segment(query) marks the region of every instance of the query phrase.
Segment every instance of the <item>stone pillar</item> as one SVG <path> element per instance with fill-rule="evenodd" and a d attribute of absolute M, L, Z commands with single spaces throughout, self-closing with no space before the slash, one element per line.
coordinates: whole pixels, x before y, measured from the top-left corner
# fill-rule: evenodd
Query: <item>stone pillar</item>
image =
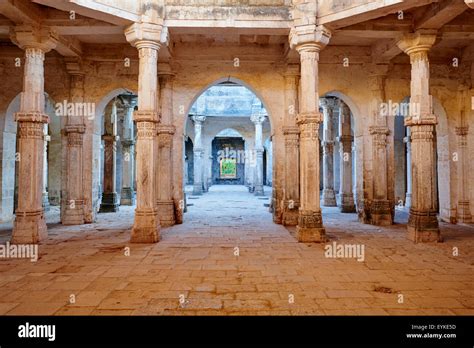
<path fill-rule="evenodd" d="M 135 205 L 134 177 L 134 160 L 135 144 L 134 133 L 133 114 L 136 103 L 136 99 L 132 96 L 123 100 L 126 102 L 125 107 L 125 115 L 123 125 L 122 152 L 122 185 L 120 199 L 120 205 L 132 206 Z"/>
<path fill-rule="evenodd" d="M 436 134 L 435 129 L 437 122 L 437 116 L 433 114 L 432 100 L 429 91 L 429 67 L 428 52 L 436 39 L 436 35 L 431 33 L 416 32 L 405 36 L 397 44 L 404 52 L 410 56 L 411 66 L 411 82 L 410 115 L 405 120 L 405 125 L 410 127 L 411 143 L 412 189 L 412 202 L 407 229 L 407 238 L 415 242 L 441 241 L 437 217 L 436 162 L 434 148 Z"/>
<path fill-rule="evenodd" d="M 161 36 L 162 24 L 142 22 L 133 24 L 125 30 L 126 39 L 139 50 L 138 110 L 133 114 L 137 129 L 136 150 L 137 205 L 134 224 L 131 236 L 131 242 L 142 243 L 151 243 L 158 242 L 160 226 L 156 205 L 155 174 L 158 154 L 156 153 L 157 133 L 157 125 L 160 120 L 158 110 L 158 81 L 157 68 L 158 54 L 161 44 L 159 40 Z"/>
<path fill-rule="evenodd" d="M 203 195 L 203 171 L 204 151 L 202 143 L 202 126 L 206 118 L 207 117 L 198 115 L 192 117 L 194 124 L 194 144 L 193 153 L 194 157 L 193 162 L 194 168 L 194 174 L 193 195 Z"/>
<path fill-rule="evenodd" d="M 104 142 L 104 169 L 103 186 L 102 201 L 100 207 L 99 212 L 117 212 L 119 209 L 119 205 L 116 180 L 117 162 L 117 142 L 119 138 L 117 134 L 117 111 L 116 100 L 114 100 L 112 106 L 112 111 L 110 116 L 106 118 L 105 127 L 106 131 L 102 138 Z"/>
<path fill-rule="evenodd" d="M 340 211 L 344 213 L 351 213 L 355 212 L 355 208 L 353 195 L 352 178 L 352 149 L 353 137 L 351 134 L 351 126 L 350 109 L 343 101 L 339 100 L 339 138 L 338 136 L 340 155 L 340 187 L 339 191 Z"/>
<path fill-rule="evenodd" d="M 334 146 L 333 121 L 332 122 L 333 114 L 333 105 L 332 101 L 324 97 L 321 101 L 321 107 L 322 105 L 324 119 L 323 124 L 323 192 L 322 199 L 323 201 L 322 206 L 337 206 L 334 189 L 334 169 L 333 162 L 334 154 L 333 156 Z"/>
<path fill-rule="evenodd" d="M 469 187 L 469 182 L 468 178 L 469 174 L 468 169 L 468 162 L 467 138 L 469 127 L 467 126 L 462 126 L 460 127 L 456 127 L 455 130 L 457 136 L 458 154 L 457 165 L 458 163 L 458 191 L 457 220 L 463 223 L 472 223 L 472 216 L 470 212 Z"/>
<path fill-rule="evenodd" d="M 388 72 L 388 65 L 384 64 L 376 65 L 375 64 L 370 67 L 371 73 L 369 79 L 372 98 L 369 108 L 370 115 L 373 115 L 372 125 L 369 128 L 369 132 L 372 137 L 372 175 L 373 189 L 370 204 L 369 223 L 375 225 L 389 225 L 393 224 L 392 207 L 388 195 L 388 148 L 387 150 L 388 141 L 387 137 L 390 131 L 387 125 L 387 115 L 381 113 L 381 106 L 385 101 L 385 79 Z"/>
<path fill-rule="evenodd" d="M 21 97 L 20 111 L 14 115 L 18 126 L 18 152 L 19 156 L 18 169 L 18 204 L 15 217 L 11 242 L 20 244 L 27 243 L 37 243 L 47 237 L 47 231 L 42 204 L 44 152 L 44 124 L 50 122 L 45 112 L 44 81 L 44 62 L 45 54 L 57 45 L 57 35 L 47 28 L 34 28 L 30 26 L 20 26 L 13 29 L 11 37 L 12 41 L 25 51 L 23 86 Z"/>
<path fill-rule="evenodd" d="M 409 132 L 410 128 L 407 128 L 407 136 L 403 139 L 406 144 L 406 167 L 407 169 L 406 192 L 405 207 L 409 208 L 410 206 L 411 208 L 412 187 L 412 183 L 411 150 L 411 138 Z"/>
<path fill-rule="evenodd" d="M 158 213 L 161 226 L 170 226 L 174 225 L 176 221 L 175 216 L 175 203 L 173 199 L 173 136 L 175 132 L 175 128 L 172 124 L 173 118 L 173 99 L 172 80 L 173 76 L 169 66 L 160 65 L 161 89 L 161 123 L 158 128 L 159 158 L 159 177 L 157 197 Z"/>
<path fill-rule="evenodd" d="M 300 205 L 299 188 L 299 129 L 296 122 L 296 117 L 298 113 L 298 89 L 300 68 L 298 63 L 288 64 L 285 74 L 285 117 L 284 121 L 283 134 L 285 142 L 285 157 L 283 174 L 284 176 L 283 199 L 282 216 L 282 225 L 296 226 L 298 222 L 298 210 Z"/>
<path fill-rule="evenodd" d="M 322 26 L 310 25 L 303 25 L 292 28 L 290 34 L 290 43 L 292 48 L 296 48 L 300 56 L 301 72 L 301 91 L 299 112 L 297 122 L 300 129 L 300 154 L 299 158 L 300 170 L 300 203 L 298 223 L 296 233 L 299 242 L 325 242 L 326 238 L 323 226 L 320 202 L 319 184 L 320 180 L 319 165 L 319 138 L 318 134 L 319 126 L 322 121 L 322 116 L 319 110 L 318 69 L 319 51 L 329 43 L 330 32 Z"/>
<path fill-rule="evenodd" d="M 65 225 L 79 225 L 85 223 L 85 191 L 83 170 L 84 156 L 84 148 L 83 139 L 86 128 L 83 113 L 76 115 L 68 115 L 65 131 L 67 139 L 66 158 L 65 192 L 65 197 L 63 197 L 63 205 L 61 221 Z M 66 58 L 66 67 L 70 76 L 70 101 L 73 103 L 84 103 L 84 82 L 85 74 L 82 68 L 80 60 L 72 58 Z"/>
<path fill-rule="evenodd" d="M 49 209 L 50 203 L 49 205 L 48 183 L 48 142 L 50 141 L 50 137 L 48 134 L 48 127 L 46 123 L 44 126 L 44 140 L 43 163 L 43 187 L 42 200 L 42 204 L 44 211 L 48 211 Z"/>
<path fill-rule="evenodd" d="M 258 112 L 251 116 L 251 120 L 255 125 L 255 147 L 254 149 L 256 158 L 255 175 L 254 188 L 255 186 L 254 194 L 257 196 L 264 196 L 263 179 L 263 156 L 264 150 L 262 138 L 262 125 L 267 116 L 259 114 L 259 110 Z"/>

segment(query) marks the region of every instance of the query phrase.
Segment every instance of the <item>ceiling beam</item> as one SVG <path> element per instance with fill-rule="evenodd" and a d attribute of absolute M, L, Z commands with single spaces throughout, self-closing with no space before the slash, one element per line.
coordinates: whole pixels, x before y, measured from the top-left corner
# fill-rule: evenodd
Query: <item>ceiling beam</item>
<path fill-rule="evenodd" d="M 45 16 L 44 11 L 37 5 L 33 3 L 29 0 L 0 0 L 0 13 L 9 19 L 16 24 L 34 24 L 39 25 Z"/>
<path fill-rule="evenodd" d="M 438 29 L 447 23 L 448 23 L 468 9 L 466 5 L 463 0 L 443 0 L 443 1 L 431 4 L 427 10 L 423 11 L 423 15 L 417 20 L 415 20 L 415 29 Z"/>
<path fill-rule="evenodd" d="M 396 39 L 392 39 L 387 41 L 380 41 L 372 46 L 372 56 L 374 61 L 383 62 L 388 62 L 394 58 L 402 52 L 396 44 L 397 40 Z"/>

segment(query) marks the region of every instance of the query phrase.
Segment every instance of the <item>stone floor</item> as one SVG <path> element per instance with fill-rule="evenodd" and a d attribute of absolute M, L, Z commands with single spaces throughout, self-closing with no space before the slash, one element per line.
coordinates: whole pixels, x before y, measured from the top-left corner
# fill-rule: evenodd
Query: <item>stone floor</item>
<path fill-rule="evenodd" d="M 339 214 L 336 208 L 324 208 L 323 217 L 330 243 L 365 245 L 365 260 L 360 262 L 353 258 L 326 258 L 324 245 L 298 243 L 293 236 L 294 231 L 272 223 L 272 217 L 265 206 L 271 193 L 268 187 L 265 199 L 252 196 L 243 187 L 213 186 L 209 192 L 197 198 L 189 197 L 185 223 L 161 230 L 161 243 L 147 245 L 129 244 L 130 228 L 133 222 L 133 208 L 121 207 L 120 213 L 100 214 L 97 223 L 84 226 L 65 227 L 57 223 L 57 208 L 48 213 L 50 238 L 39 247 L 40 259 L 35 263 L 22 259 L 0 259 L 0 314 L 15 315 L 154 315 L 158 314 L 181 315 L 309 315 L 337 315 L 341 314 L 380 315 L 474 314 L 473 264 L 474 258 L 474 227 L 441 224 L 444 244 L 414 244 L 405 239 L 405 227 L 402 223 L 385 228 L 359 224 L 355 214 Z M 12 229 L 4 225 L 0 229 L 0 242 L 5 243 Z M 453 256 L 453 247 L 459 248 L 459 256 Z M 404 219 L 401 211 L 397 218 Z"/>

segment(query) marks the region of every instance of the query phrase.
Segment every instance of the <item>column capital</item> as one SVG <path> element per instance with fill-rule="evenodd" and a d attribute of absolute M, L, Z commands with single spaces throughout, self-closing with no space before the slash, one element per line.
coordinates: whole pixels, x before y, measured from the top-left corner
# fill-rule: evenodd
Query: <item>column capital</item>
<path fill-rule="evenodd" d="M 421 30 L 414 33 L 405 34 L 405 35 L 401 37 L 397 43 L 398 47 L 412 58 L 420 54 L 425 56 L 436 41 L 436 31 L 430 30 Z"/>
<path fill-rule="evenodd" d="M 384 126 L 370 126 L 369 129 L 369 134 L 374 135 L 389 135 L 390 133 L 390 131 L 388 127 Z"/>
<path fill-rule="evenodd" d="M 294 135 L 299 135 L 300 131 L 299 127 L 295 126 L 284 126 L 282 129 L 283 133 L 285 136 Z"/>
<path fill-rule="evenodd" d="M 322 49 L 328 44 L 331 37 L 331 31 L 323 25 L 309 24 L 311 25 L 306 25 L 294 27 L 291 28 L 289 37 L 290 47 L 296 49 L 299 53 L 307 51 L 312 52 L 318 52 Z"/>
<path fill-rule="evenodd" d="M 160 124 L 157 128 L 157 134 L 168 134 L 172 135 L 174 134 L 176 129 L 175 126 L 171 125 Z"/>
<path fill-rule="evenodd" d="M 135 23 L 126 28 L 124 32 L 127 40 L 130 44 L 138 49 L 143 48 L 152 48 L 156 50 L 160 49 L 162 41 L 163 24 L 147 23 L 143 23 Z"/>
<path fill-rule="evenodd" d="M 335 107 L 336 105 L 335 99 L 331 98 L 320 98 L 320 104 L 323 109 L 329 109 Z"/>
<path fill-rule="evenodd" d="M 250 120 L 255 124 L 262 124 L 266 119 L 266 115 L 256 114 L 250 116 Z"/>
<path fill-rule="evenodd" d="M 474 9 L 474 0 L 464 0 L 466 4 L 469 8 Z"/>
<path fill-rule="evenodd" d="M 41 27 L 29 25 L 22 25 L 11 28 L 10 37 L 13 43 L 14 43 L 22 49 L 39 49 L 43 52 L 46 53 L 55 48 L 59 40 L 59 37 L 56 31 L 48 27 Z"/>
<path fill-rule="evenodd" d="M 84 125 L 80 124 L 76 124 L 72 125 L 67 125 L 64 127 L 64 131 L 66 134 L 75 133 L 85 133 L 86 128 Z"/>
<path fill-rule="evenodd" d="M 202 124 L 206 119 L 206 116 L 204 115 L 193 115 L 195 116 L 191 116 L 192 120 L 196 123 L 198 124 Z"/>
<path fill-rule="evenodd" d="M 159 63 L 158 66 L 158 73 L 159 77 L 166 78 L 172 78 L 175 76 L 175 72 L 172 69 L 169 63 Z"/>
<path fill-rule="evenodd" d="M 318 124 L 323 122 L 323 115 L 319 112 L 306 112 L 304 113 L 299 113 L 297 117 L 297 124 L 299 125 L 315 123 L 319 123 Z"/>

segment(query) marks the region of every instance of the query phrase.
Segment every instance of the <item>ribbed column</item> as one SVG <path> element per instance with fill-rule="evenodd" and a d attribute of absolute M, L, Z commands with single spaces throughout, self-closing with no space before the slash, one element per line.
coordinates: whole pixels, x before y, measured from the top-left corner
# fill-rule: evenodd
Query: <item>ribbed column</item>
<path fill-rule="evenodd" d="M 25 57 L 23 77 L 23 90 L 21 94 L 20 111 L 14 115 L 18 126 L 18 152 L 19 156 L 18 169 L 18 205 L 15 212 L 16 216 L 14 222 L 12 238 L 11 243 L 37 243 L 47 237 L 47 231 L 42 204 L 43 184 L 44 149 L 44 124 L 49 122 L 49 117 L 45 114 L 44 77 L 44 65 L 45 53 L 54 48 L 57 43 L 57 35 L 47 28 L 33 28 L 29 26 L 15 27 L 12 33 L 12 41 L 25 51 Z"/>
<path fill-rule="evenodd" d="M 470 183 L 468 179 L 468 161 L 467 138 L 469 130 L 469 126 L 462 126 L 460 127 L 456 127 L 455 130 L 457 136 L 458 154 L 457 164 L 458 166 L 458 193 L 457 216 L 457 221 L 464 223 L 472 223 L 472 216 L 470 210 L 470 201 L 469 197 L 470 187 L 469 188 Z"/>
<path fill-rule="evenodd" d="M 410 127 L 411 141 L 412 191 L 412 202 L 407 229 L 407 238 L 415 242 L 441 241 L 441 236 L 439 230 L 437 216 L 436 169 L 436 162 L 434 146 L 436 137 L 435 128 L 437 121 L 437 116 L 433 114 L 432 100 L 429 91 L 430 81 L 428 52 L 436 39 L 436 35 L 418 32 L 413 34 L 408 34 L 396 44 L 410 57 L 411 65 L 411 90 L 410 105 L 416 105 L 410 109 L 410 115 L 405 120 L 405 125 Z"/>
<path fill-rule="evenodd" d="M 262 125 L 266 118 L 266 115 L 261 115 L 257 113 L 257 114 L 251 116 L 251 120 L 255 126 L 255 145 L 254 149 L 256 156 L 255 179 L 254 185 L 255 189 L 254 194 L 257 196 L 264 196 L 263 179 L 263 154 L 264 152 L 262 136 Z"/>
<path fill-rule="evenodd" d="M 340 211 L 344 213 L 351 213 L 355 212 L 355 208 L 352 183 L 352 151 L 353 137 L 351 133 L 351 124 L 350 109 L 343 101 L 339 100 L 339 138 L 338 136 L 340 155 L 340 186 L 339 193 Z"/>
<path fill-rule="evenodd" d="M 329 42 L 330 34 L 323 26 L 308 25 L 292 28 L 290 35 L 290 45 L 296 48 L 300 56 L 301 72 L 301 87 L 300 106 L 297 121 L 300 131 L 300 154 L 299 158 L 300 176 L 300 204 L 298 222 L 296 233 L 299 242 L 322 242 L 326 241 L 320 206 L 320 199 L 319 184 L 320 180 L 319 165 L 319 126 L 322 121 L 322 116 L 319 111 L 318 71 L 319 51 Z"/>
<path fill-rule="evenodd" d="M 173 75 L 169 69 L 160 73 L 161 83 L 161 123 L 158 129 L 159 157 L 159 179 L 158 186 L 159 190 L 157 194 L 158 215 L 160 219 L 161 226 L 170 226 L 174 225 L 176 221 L 175 214 L 175 207 L 180 207 L 173 200 L 173 136 L 175 132 L 175 128 L 172 124 L 173 116 L 173 98 L 172 81 Z M 160 69 L 165 69 L 161 65 Z"/>
<path fill-rule="evenodd" d="M 160 120 L 158 109 L 158 79 L 157 68 L 158 54 L 161 44 L 159 40 L 163 25 L 148 23 L 136 23 L 125 30 L 127 40 L 139 50 L 138 110 L 133 113 L 137 128 L 136 151 L 136 165 L 137 205 L 135 213 L 135 219 L 130 242 L 143 243 L 151 243 L 159 241 L 159 235 L 160 225 L 157 213 L 155 181 L 155 170 L 157 170 L 157 127 Z"/>
<path fill-rule="evenodd" d="M 334 170 L 333 161 L 334 157 L 333 153 L 334 149 L 333 119 L 333 109 L 334 105 L 333 101 L 326 98 L 322 98 L 320 103 L 322 107 L 324 120 L 323 123 L 323 192 L 322 196 L 323 206 L 336 206 L 336 201 L 334 189 Z"/>
<path fill-rule="evenodd" d="M 122 147 L 122 185 L 120 197 L 120 205 L 132 206 L 135 205 L 136 201 L 134 187 L 134 176 L 135 146 L 133 116 L 134 109 L 136 105 L 136 101 L 135 97 L 131 96 L 127 98 L 124 98 L 125 104 L 125 113 L 123 125 L 123 136 L 121 141 Z"/>
<path fill-rule="evenodd" d="M 194 121 L 194 142 L 193 153 L 194 157 L 193 162 L 194 178 L 193 191 L 193 195 L 203 195 L 203 173 L 204 151 L 202 141 L 202 127 L 206 117 L 201 115 L 192 116 L 192 120 Z"/>
<path fill-rule="evenodd" d="M 404 141 L 406 145 L 406 153 L 407 183 L 405 205 L 407 208 L 411 207 L 412 187 L 412 176 L 411 149 L 411 139 L 409 131 L 411 129 L 407 128 L 407 135 L 404 139 Z"/>

